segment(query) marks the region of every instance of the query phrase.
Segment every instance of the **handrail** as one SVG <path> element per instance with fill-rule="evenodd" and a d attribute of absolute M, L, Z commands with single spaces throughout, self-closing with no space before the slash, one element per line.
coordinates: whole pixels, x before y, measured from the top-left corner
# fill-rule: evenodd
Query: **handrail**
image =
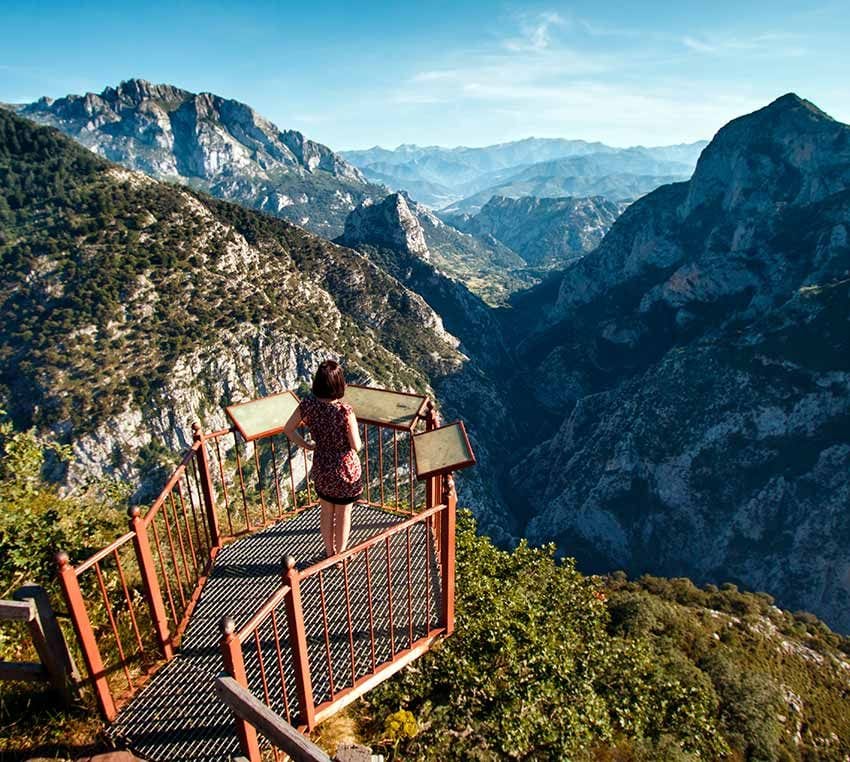
<path fill-rule="evenodd" d="M 444 503 L 421 512 L 399 523 L 393 525 L 379 533 L 356 545 L 312 565 L 299 573 L 299 579 L 303 581 L 336 564 L 343 560 L 358 554 L 384 541 L 389 537 L 405 531 L 410 527 L 438 513 L 446 508 Z M 290 590 L 289 585 L 283 584 L 275 590 L 248 621 L 240 627 L 236 634 L 241 644 L 257 629 L 285 597 Z"/>
<path fill-rule="evenodd" d="M 224 544 L 317 505 L 309 479 L 309 454 L 280 434 L 244 443 L 233 426 L 205 433 L 198 422 L 192 426 L 193 439 L 153 502 L 132 509 L 129 530 L 73 567 L 65 555 L 58 558 L 59 578 L 102 715 L 111 720 L 119 707 L 133 696 L 160 658 L 170 659 L 196 604 L 214 558 Z M 436 547 L 437 568 L 452 568 L 440 538 L 453 534 L 445 498 L 435 477 L 424 483 L 415 481 L 412 431 L 404 435 L 379 423 L 362 421 L 364 496 L 359 502 L 398 515 L 402 520 L 370 538 L 300 572 L 291 566 L 279 586 L 233 637 L 240 644 L 285 607 L 288 625 L 299 629 L 296 640 L 302 682 L 310 677 L 303 620 L 298 582 L 307 583 L 306 596 L 326 595 L 321 580 L 331 566 L 343 561 L 344 596 L 347 613 L 352 688 L 358 688 L 363 678 L 355 676 L 354 631 L 348 561 L 355 564 L 361 554 L 368 586 L 372 673 L 376 668 L 371 573 L 384 579 L 381 595 L 389 595 L 389 622 L 393 621 L 393 584 L 390 572 L 390 543 L 399 547 L 399 573 L 406 566 L 409 577 L 411 532 L 417 532 L 419 548 Z M 438 619 L 430 619 L 429 566 L 425 565 L 426 633 L 452 632 L 453 589 L 445 587 Z M 391 623 L 389 631 L 391 662 L 400 656 L 397 644 L 414 645 L 410 595 L 408 590 L 408 632 L 401 640 Z M 298 697 L 309 725 L 314 725 L 316 704 Z M 104 665 L 97 645 L 103 636 L 114 641 L 104 653 L 109 663 Z M 427 429 L 437 425 L 434 411 L 423 420 Z M 375 568 L 375 559 L 386 557 L 386 570 Z M 332 690 L 331 703 L 350 690 Z M 421 526 L 430 539 L 421 545 Z M 397 604 L 403 606 L 401 592 L 396 592 Z M 444 586 L 453 582 L 449 574 Z"/>
<path fill-rule="evenodd" d="M 454 492 L 449 488 L 431 493 L 446 500 L 385 529 L 354 546 L 299 571 L 292 556 L 284 559 L 281 584 L 240 628 L 227 616 L 222 622 L 222 652 L 225 669 L 245 690 L 263 691 L 266 706 L 284 707 L 286 720 L 308 730 L 427 651 L 437 639 L 451 633 L 453 626 L 453 603 L 444 600 L 453 582 L 453 564 L 446 564 L 445 552 L 453 531 Z M 346 611 L 342 632 L 331 629 L 325 600 L 329 592 L 328 569 L 342 561 L 342 580 L 332 577 L 338 587 L 335 594 L 342 594 Z M 367 610 L 353 614 L 350 584 L 351 568 L 360 561 L 366 582 Z M 257 759 L 255 730 L 242 719 L 237 724 L 243 748 L 251 759 Z M 293 691 L 282 671 L 283 649 L 291 649 L 297 705 L 292 706 Z M 410 586 L 416 585 L 425 605 L 415 616 Z M 355 639 L 368 638 L 367 651 L 371 650 L 371 665 L 355 645 Z M 333 632 L 348 639 L 342 652 L 331 647 Z M 441 589 L 431 608 L 430 586 L 435 573 Z M 380 615 L 373 608 L 373 597 L 384 597 L 386 607 Z M 411 539 L 415 530 L 418 550 L 412 565 Z M 323 654 L 327 670 L 315 662 L 316 648 Z M 405 614 L 401 587 L 407 586 Z M 392 572 L 392 555 L 401 566 Z M 280 667 L 279 681 L 273 665 Z M 305 597 L 311 601 L 305 611 Z M 398 605 L 394 615 L 393 597 Z"/>
<path fill-rule="evenodd" d="M 77 576 L 104 559 L 116 550 L 134 538 L 136 532 L 130 531 L 120 537 L 73 568 Z"/>
<path fill-rule="evenodd" d="M 32 680 L 49 682 L 66 706 L 70 706 L 74 698 L 71 684 L 79 682 L 79 675 L 45 591 L 41 586 L 29 582 L 14 593 L 14 600 L 0 600 L 0 622 L 10 621 L 25 622 L 34 648 L 38 657 L 38 662 L 20 662 L 0 661 L 0 680 Z"/>
<path fill-rule="evenodd" d="M 420 512 L 402 522 L 395 524 L 355 546 L 339 552 L 335 555 L 322 560 L 312 565 L 299 574 L 302 580 L 310 577 L 346 559 L 378 544 L 396 534 L 404 531 L 438 513 L 447 507 L 444 503 L 427 509 Z"/>
<path fill-rule="evenodd" d="M 255 631 L 276 608 L 291 590 L 289 585 L 284 584 L 276 590 L 254 615 L 250 618 L 236 634 L 237 639 L 242 643 Z"/>
<path fill-rule="evenodd" d="M 217 695 L 233 712 L 241 720 L 248 722 L 256 728 L 275 746 L 291 757 L 294 762 L 331 762 L 331 758 L 320 748 L 240 685 L 236 680 L 225 674 L 216 678 L 215 687 Z"/>
<path fill-rule="evenodd" d="M 155 514 L 162 506 L 168 496 L 186 472 L 186 467 L 198 450 L 202 445 L 201 441 L 193 442 L 191 447 L 187 449 L 181 461 L 147 512 L 143 516 L 144 523 L 149 523 Z"/>
<path fill-rule="evenodd" d="M 33 620 L 36 615 L 34 601 L 0 600 L 0 621 L 22 621 L 27 622 Z"/>
<path fill-rule="evenodd" d="M 234 426 L 230 426 L 232 427 L 217 430 L 212 432 L 203 433 L 202 436 L 203 440 L 209 440 L 216 439 L 231 433 L 237 432 L 237 430 Z"/>

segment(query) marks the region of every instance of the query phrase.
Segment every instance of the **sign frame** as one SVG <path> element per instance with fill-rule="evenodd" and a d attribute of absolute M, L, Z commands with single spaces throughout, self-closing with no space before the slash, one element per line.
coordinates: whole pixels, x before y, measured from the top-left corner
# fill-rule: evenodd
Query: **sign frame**
<path fill-rule="evenodd" d="M 381 387 L 375 387 L 356 384 L 347 384 L 347 388 L 362 389 L 372 391 L 384 392 L 395 395 L 401 395 L 414 398 L 421 399 L 422 401 L 418 409 L 413 415 L 409 426 L 394 423 L 385 421 L 381 421 L 359 416 L 355 413 L 358 423 L 368 424 L 390 428 L 399 431 L 408 431 L 412 433 L 413 429 L 416 424 L 422 417 L 429 401 L 427 395 L 392 390 Z"/>
<path fill-rule="evenodd" d="M 245 442 L 255 441 L 267 437 L 283 432 L 285 423 L 260 431 L 249 436 L 246 432 L 242 425 L 232 411 L 237 408 L 278 397 L 289 395 L 296 401 L 296 407 L 300 404 L 301 400 L 291 389 L 280 392 L 255 399 L 227 406 L 225 410 L 228 417 Z"/>
<path fill-rule="evenodd" d="M 462 420 L 457 420 L 438 427 L 434 429 L 416 434 L 412 438 L 413 442 L 414 456 L 415 454 L 415 446 L 417 437 L 423 437 L 441 430 L 453 427 L 458 427 L 463 437 L 470 458 L 453 464 L 426 472 L 420 473 L 418 467 L 418 459 L 416 463 L 416 475 L 418 480 L 421 481 L 440 474 L 449 473 L 476 465 L 477 461 L 473 450 L 470 443 L 469 438 Z"/>

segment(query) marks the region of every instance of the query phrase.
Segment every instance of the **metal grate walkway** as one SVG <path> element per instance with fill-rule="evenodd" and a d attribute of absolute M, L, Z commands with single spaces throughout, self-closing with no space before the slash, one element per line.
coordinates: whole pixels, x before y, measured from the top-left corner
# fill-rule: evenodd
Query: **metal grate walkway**
<path fill-rule="evenodd" d="M 221 549 L 175 656 L 120 713 L 108 732 L 151 762 L 217 762 L 241 755 L 231 713 L 214 694 L 214 679 L 222 670 L 219 623 L 224 615 L 232 616 L 241 627 L 281 584 L 281 558 L 291 554 L 303 570 L 325 557 L 319 530 L 319 510 L 317 506 Z M 388 546 L 381 542 L 370 553 L 371 591 L 366 588 L 365 558 L 360 553 L 347 565 L 353 616 L 350 626 L 344 600 L 343 573 L 333 568 L 322 572 L 328 632 L 326 640 L 318 576 L 307 577 L 302 584 L 302 598 L 314 695 L 317 704 L 332 698 L 331 673 L 334 691 L 371 672 L 373 663 L 371 631 L 376 635 L 374 661 L 379 665 L 437 625 L 440 593 L 439 575 L 431 532 L 419 524 L 394 536 Z M 294 673 L 288 642 L 283 642 L 279 659 L 270 638 L 261 634 L 243 644 L 249 687 L 258 698 L 264 698 L 259 662 L 279 664 L 278 691 L 268 696 L 268 703 L 285 718 L 283 691 L 288 694 L 294 725 L 298 722 Z M 404 519 L 366 505 L 353 506 L 351 548 Z M 368 621 L 366 598 L 372 592 L 373 622 Z"/>

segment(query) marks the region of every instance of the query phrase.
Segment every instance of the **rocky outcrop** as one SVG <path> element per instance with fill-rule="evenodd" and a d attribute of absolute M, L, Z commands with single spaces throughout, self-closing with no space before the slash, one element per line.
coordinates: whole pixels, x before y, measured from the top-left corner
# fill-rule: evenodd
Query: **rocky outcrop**
<path fill-rule="evenodd" d="M 360 204 L 346 219 L 342 240 L 348 245 L 354 246 L 363 244 L 388 247 L 421 257 L 426 260 L 431 257 L 426 243 L 423 230 L 418 220 L 412 213 L 404 195 L 396 193 L 389 195 L 377 204 L 369 200 Z"/>
<path fill-rule="evenodd" d="M 363 199 L 382 194 L 381 189 L 367 182 L 360 171 L 323 145 L 310 140 L 295 130 L 282 130 L 244 104 L 209 93 L 196 94 L 165 84 L 155 84 L 142 80 L 130 80 L 97 94 L 71 95 L 55 100 L 44 98 L 16 109 L 27 118 L 59 128 L 94 152 L 110 160 L 158 178 L 188 183 L 217 195 L 281 217 L 328 236 L 337 235 L 348 212 Z"/>
<path fill-rule="evenodd" d="M 568 269 L 557 284 L 536 301 L 536 329 L 520 338 L 518 351 L 528 364 L 542 429 L 551 431 L 513 470 L 512 475 L 529 501 L 528 537 L 535 542 L 552 540 L 590 568 L 691 576 L 699 581 L 735 580 L 748 587 L 767 590 L 785 607 L 810 609 L 841 630 L 849 631 L 850 561 L 846 512 L 850 450 L 850 245 L 850 130 L 792 94 L 723 128 L 703 153 L 691 181 L 659 189 L 626 210 L 597 249 Z M 533 294 L 518 308 L 530 316 Z"/>
<path fill-rule="evenodd" d="M 533 275 L 523 272 L 525 262 L 515 253 L 491 236 L 477 236 L 465 233 L 446 223 L 425 206 L 416 202 L 405 192 L 389 195 L 377 204 L 367 200 L 351 213 L 346 221 L 344 233 L 336 240 L 352 248 L 371 247 L 409 254 L 428 262 L 454 280 L 465 282 L 475 294 L 493 305 L 503 303 L 514 290 L 531 285 L 535 280 Z"/>

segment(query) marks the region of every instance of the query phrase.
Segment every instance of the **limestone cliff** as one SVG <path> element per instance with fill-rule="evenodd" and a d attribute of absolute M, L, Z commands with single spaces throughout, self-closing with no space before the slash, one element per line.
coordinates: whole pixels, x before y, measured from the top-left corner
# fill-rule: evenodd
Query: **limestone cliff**
<path fill-rule="evenodd" d="M 537 322 L 534 330 L 519 337 L 518 352 L 531 369 L 539 428 L 549 433 L 511 473 L 528 499 L 528 537 L 534 541 L 556 540 L 564 553 L 575 554 L 590 568 L 686 575 L 701 581 L 738 580 L 748 587 L 769 590 L 783 606 L 811 609 L 839 629 L 849 630 L 850 558 L 846 512 L 850 458 L 850 245 L 850 129 L 792 94 L 724 127 L 703 153 L 691 182 L 664 187 L 629 207 L 596 250 L 568 269 L 560 281 L 515 306 Z"/>

